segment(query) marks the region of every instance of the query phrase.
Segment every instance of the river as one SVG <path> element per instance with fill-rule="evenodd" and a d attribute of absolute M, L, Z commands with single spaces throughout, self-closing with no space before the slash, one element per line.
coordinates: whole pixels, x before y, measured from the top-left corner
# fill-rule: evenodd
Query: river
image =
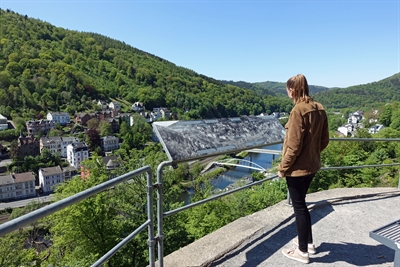
<path fill-rule="evenodd" d="M 235 167 L 235 168 L 224 173 L 211 180 L 211 184 L 215 189 L 219 189 L 223 190 L 228 186 L 236 182 L 245 176 L 251 176 L 251 173 L 256 170 L 248 168 L 242 167 Z M 246 162 L 250 161 L 257 164 L 265 169 L 268 169 L 272 167 L 273 160 L 279 156 L 275 155 L 259 153 L 256 153 L 250 152 L 243 160 L 243 164 L 240 165 L 249 165 Z M 262 147 L 262 149 L 278 150 L 280 151 L 282 147 L 282 143 L 273 145 Z M 191 192 L 184 192 L 181 197 L 185 204 L 190 203 L 190 198 Z"/>

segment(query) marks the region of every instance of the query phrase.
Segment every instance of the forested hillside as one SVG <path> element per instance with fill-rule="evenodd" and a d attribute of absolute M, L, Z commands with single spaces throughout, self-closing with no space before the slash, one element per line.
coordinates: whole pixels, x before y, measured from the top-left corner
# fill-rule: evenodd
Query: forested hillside
<path fill-rule="evenodd" d="M 322 103 L 323 103 L 326 108 L 346 108 L 351 107 L 360 109 L 366 107 L 373 107 L 383 105 L 388 102 L 399 101 L 400 99 L 400 73 L 399 73 L 379 81 L 371 83 L 343 88 L 333 89 L 317 93 L 313 98 Z"/>
<path fill-rule="evenodd" d="M 250 89 L 263 95 L 276 96 L 282 93 L 282 92 L 276 90 L 275 91 L 273 87 L 263 86 L 259 86 L 258 83 L 250 83 L 242 81 L 236 81 L 238 82 L 232 81 L 221 80 L 222 83 L 227 84 L 228 84 L 242 88 Z M 283 89 L 285 89 L 285 86 L 283 85 L 284 86 Z"/>
<path fill-rule="evenodd" d="M 323 103 L 326 108 L 335 108 L 337 109 L 353 107 L 352 108 L 360 109 L 380 106 L 386 102 L 400 101 L 400 73 L 399 73 L 392 76 L 376 82 L 360 85 L 352 86 L 345 88 L 330 88 L 319 86 L 309 85 L 311 96 L 316 100 Z M 286 96 L 286 83 L 282 82 L 271 82 L 271 81 L 252 83 L 227 81 L 221 81 L 225 84 L 229 84 L 243 88 L 251 89 L 252 90 L 263 95 L 278 96 L 276 97 Z"/>
<path fill-rule="evenodd" d="M 144 103 L 147 109 L 152 110 L 153 107 L 168 107 L 176 118 L 185 119 L 219 117 L 228 117 L 278 111 L 290 102 L 283 100 L 271 99 L 254 91 L 226 84 L 177 65 L 121 42 L 96 33 L 86 33 L 68 30 L 7 10 L 0 10 L 0 114 L 10 117 L 16 114 L 24 118 L 39 118 L 49 111 L 65 111 L 72 114 L 91 108 L 95 100 L 101 99 L 120 98 L 132 103 L 138 101 Z"/>
<path fill-rule="evenodd" d="M 258 88 L 267 89 L 269 89 L 280 94 L 282 94 L 285 96 L 287 95 L 286 90 L 286 81 L 284 82 L 277 82 L 265 81 L 267 82 L 262 82 L 254 83 Z M 323 92 L 329 89 L 329 88 L 326 87 L 313 85 L 309 84 L 309 86 L 310 94 L 313 95 L 319 92 Z"/>
<path fill-rule="evenodd" d="M 286 83 L 284 82 L 277 82 L 267 81 L 263 82 L 249 83 L 242 81 L 235 82 L 233 81 L 226 81 L 222 80 L 223 84 L 228 84 L 236 86 L 243 88 L 250 89 L 254 91 L 263 95 L 280 96 L 287 96 L 286 89 Z M 310 93 L 311 95 L 328 90 L 329 88 L 321 86 L 309 85 Z"/>

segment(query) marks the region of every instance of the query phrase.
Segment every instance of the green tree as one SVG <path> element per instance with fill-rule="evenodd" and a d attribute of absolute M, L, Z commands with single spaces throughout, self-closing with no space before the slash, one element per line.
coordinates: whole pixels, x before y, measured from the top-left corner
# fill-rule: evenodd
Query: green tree
<path fill-rule="evenodd" d="M 41 262 L 40 258 L 36 253 L 35 249 L 33 247 L 26 249 L 24 244 L 25 238 L 26 230 L 22 229 L 21 232 L 13 232 L 5 236 L 0 239 L 0 266 L 40 266 L 40 262 Z M 36 262 L 38 265 L 31 265 Z"/>
<path fill-rule="evenodd" d="M 104 137 L 105 136 L 111 136 L 113 133 L 112 129 L 111 124 L 106 121 L 101 121 L 99 125 L 100 135 L 100 136 Z"/>
<path fill-rule="evenodd" d="M 98 129 L 100 124 L 100 121 L 98 120 L 99 119 L 93 118 L 87 121 L 87 125 L 89 129 Z"/>
<path fill-rule="evenodd" d="M 389 105 L 387 105 L 383 113 L 379 118 L 379 123 L 380 123 L 387 127 L 391 124 L 392 116 L 392 107 Z"/>
<path fill-rule="evenodd" d="M 54 214 L 50 217 L 53 224 L 50 230 L 51 231 L 53 244 L 51 248 L 51 254 L 50 263 L 72 266 L 85 266 L 94 262 L 102 255 L 103 255 L 115 245 L 117 240 L 123 237 L 124 231 L 122 226 L 124 221 L 116 220 L 120 215 L 122 219 L 129 214 L 120 213 L 115 207 L 117 203 L 116 194 L 117 190 L 111 190 L 103 192 Z M 78 178 L 72 179 L 70 182 L 58 187 L 56 194 L 57 199 L 61 199 L 89 188 L 108 180 L 108 176 L 103 165 L 98 163 L 102 160 L 96 157 L 91 160 L 87 160 L 83 162 L 84 168 L 90 171 L 90 176 L 85 178 L 84 182 Z M 118 257 L 113 257 L 107 266 L 114 266 L 118 261 Z"/>
<path fill-rule="evenodd" d="M 400 130 L 400 107 L 395 108 L 397 109 L 392 110 L 392 115 L 391 120 L 390 127 L 396 130 Z"/>
<path fill-rule="evenodd" d="M 93 151 L 98 147 L 100 146 L 100 137 L 99 133 L 96 129 L 90 128 L 92 129 L 87 130 L 85 134 L 85 140 L 90 150 Z"/>
<path fill-rule="evenodd" d="M 151 127 L 146 121 L 143 117 L 137 114 L 133 114 L 133 125 L 131 131 L 133 134 L 133 141 L 135 148 L 139 148 L 143 147 L 146 142 L 151 138 L 152 134 L 152 129 Z"/>

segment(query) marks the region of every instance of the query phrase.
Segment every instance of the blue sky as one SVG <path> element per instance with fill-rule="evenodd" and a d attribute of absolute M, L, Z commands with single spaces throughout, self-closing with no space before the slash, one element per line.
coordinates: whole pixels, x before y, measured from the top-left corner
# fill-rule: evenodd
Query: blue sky
<path fill-rule="evenodd" d="M 345 87 L 373 82 L 386 78 L 400 72 L 400 0 L 387 1 L 383 0 L 370 1 L 360 0 L 325 0 L 293 1 L 277 0 L 243 1 L 203 0 L 159 1 L 111 0 L 105 1 L 75 0 L 47 0 L 38 1 L 0 0 L 0 7 L 68 29 L 87 32 L 95 32 L 124 42 L 132 46 L 165 59 L 175 64 L 216 79 L 252 82 L 272 81 L 285 82 L 290 77 L 299 73 L 305 74 L 310 84 L 331 87 Z"/>

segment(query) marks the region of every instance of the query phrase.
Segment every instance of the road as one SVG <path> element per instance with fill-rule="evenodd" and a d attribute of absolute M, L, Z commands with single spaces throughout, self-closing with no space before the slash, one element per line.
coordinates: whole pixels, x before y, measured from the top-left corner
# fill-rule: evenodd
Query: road
<path fill-rule="evenodd" d="M 7 208 L 14 208 L 23 207 L 34 201 L 39 202 L 50 202 L 52 196 L 50 195 L 45 196 L 37 197 L 25 199 L 15 201 L 3 202 L 0 203 L 0 210 L 3 210 Z"/>

